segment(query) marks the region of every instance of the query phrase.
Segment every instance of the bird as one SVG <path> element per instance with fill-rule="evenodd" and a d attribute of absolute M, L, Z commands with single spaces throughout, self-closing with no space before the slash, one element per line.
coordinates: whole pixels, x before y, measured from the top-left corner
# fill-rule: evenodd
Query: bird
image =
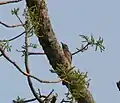
<path fill-rule="evenodd" d="M 61 42 L 63 51 L 65 56 L 70 64 L 72 63 L 72 55 L 70 51 L 69 50 L 68 45 Z"/>

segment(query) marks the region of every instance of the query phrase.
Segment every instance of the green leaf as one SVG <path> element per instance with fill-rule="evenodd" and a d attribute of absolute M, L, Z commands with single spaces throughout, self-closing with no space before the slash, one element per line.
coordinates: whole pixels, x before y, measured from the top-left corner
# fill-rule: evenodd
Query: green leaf
<path fill-rule="evenodd" d="M 80 36 L 84 39 L 86 40 L 84 41 L 81 42 L 88 42 L 89 41 L 89 37 L 84 35 L 78 35 Z"/>
<path fill-rule="evenodd" d="M 15 9 L 11 10 L 12 15 L 18 15 L 19 9 L 20 8 L 13 8 Z"/>
<path fill-rule="evenodd" d="M 95 42 L 95 40 L 93 36 L 91 34 L 91 45 L 93 46 Z"/>

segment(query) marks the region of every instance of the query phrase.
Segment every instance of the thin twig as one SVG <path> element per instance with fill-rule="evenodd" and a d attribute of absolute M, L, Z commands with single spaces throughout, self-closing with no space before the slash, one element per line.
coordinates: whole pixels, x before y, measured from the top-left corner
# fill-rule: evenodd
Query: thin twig
<path fill-rule="evenodd" d="M 45 55 L 45 53 L 35 52 L 28 52 L 28 55 Z"/>
<path fill-rule="evenodd" d="M 78 53 L 81 52 L 87 48 L 90 44 L 91 43 L 87 43 L 84 47 L 73 53 L 71 54 L 74 55 Z"/>
<path fill-rule="evenodd" d="M 21 1 L 23 0 L 14 0 L 10 1 L 11 0 L 7 1 L 0 2 L 0 6 L 1 5 L 12 3 L 16 3 Z"/>
<path fill-rule="evenodd" d="M 45 55 L 45 53 L 37 52 L 28 52 L 29 57 L 31 55 Z M 21 56 L 24 56 L 25 51 L 23 50 L 17 50 L 18 52 L 22 52 L 24 54 Z"/>
<path fill-rule="evenodd" d="M 34 76 L 30 75 L 27 75 L 30 77 L 40 82 L 41 83 L 60 83 L 60 82 L 65 80 L 63 79 L 62 79 L 54 81 L 49 81 L 41 80 Z"/>
<path fill-rule="evenodd" d="M 43 102 L 47 100 L 54 91 L 54 89 L 52 89 L 52 90 L 46 97 L 43 101 Z"/>
<path fill-rule="evenodd" d="M 25 37 L 25 58 L 24 59 L 26 71 L 29 75 L 30 73 L 30 71 L 28 61 L 28 35 L 26 26 L 24 26 L 22 21 L 21 20 L 18 15 L 16 15 L 19 20 L 23 26 L 26 32 Z M 43 103 L 41 99 L 40 99 L 33 86 L 33 84 L 31 79 L 28 75 L 27 77 L 28 83 L 31 90 L 34 96 L 39 102 L 39 103 Z"/>
<path fill-rule="evenodd" d="M 0 41 L 4 41 L 4 42 L 8 41 L 12 41 L 16 39 L 17 39 L 23 35 L 26 31 L 23 32 L 16 36 L 11 38 L 12 39 L 4 40 L 0 40 Z M 28 32 L 30 32 L 33 28 L 32 26 Z"/>
<path fill-rule="evenodd" d="M 0 46 L 0 50 L 3 56 L 11 63 L 18 69 L 18 71 L 22 73 L 23 75 L 28 76 L 28 74 L 27 74 L 21 70 L 21 68 L 13 61 L 8 57 L 2 49 Z"/>
<path fill-rule="evenodd" d="M 45 53 L 35 52 L 28 52 L 29 57 L 31 55 L 45 55 Z M 23 53 L 22 56 L 23 57 L 25 53 L 25 50 L 18 50 L 16 49 L 17 52 L 19 52 Z"/>
<path fill-rule="evenodd" d="M 33 99 L 24 100 L 23 103 L 25 103 L 32 102 L 36 100 L 36 98 L 31 98 Z M 20 103 L 18 101 L 14 100 L 13 99 L 13 103 Z"/>
<path fill-rule="evenodd" d="M 23 27 L 25 28 L 25 25 L 24 24 L 18 15 L 16 13 L 16 16 L 20 22 Z"/>
<path fill-rule="evenodd" d="M 8 41 L 12 41 L 18 38 L 24 34 L 25 32 L 25 31 L 16 36 L 8 40 Z"/>
<path fill-rule="evenodd" d="M 12 28 L 22 26 L 21 24 L 17 24 L 9 25 L 4 23 L 0 21 L 0 25 L 1 24 L 6 27 L 8 28 Z"/>
<path fill-rule="evenodd" d="M 4 59 L 6 59 L 12 64 L 16 67 L 19 72 L 26 76 L 28 76 L 36 80 L 41 83 L 58 83 L 62 81 L 62 79 L 60 80 L 53 81 L 49 81 L 41 80 L 34 76 L 22 71 L 22 69 L 15 63 L 17 62 L 12 61 L 6 54 L 2 49 L 3 48 L 0 48 L 0 52 L 3 54 L 0 54 L 6 58 Z"/>
<path fill-rule="evenodd" d="M 25 33 L 27 32 L 25 31 L 20 34 L 8 40 L 8 41 L 12 41 L 18 38 L 24 34 Z M 32 26 L 29 31 L 26 33 L 29 33 L 33 28 Z"/>
<path fill-rule="evenodd" d="M 36 100 L 36 98 L 32 98 L 34 99 L 24 100 L 24 103 L 32 102 Z"/>

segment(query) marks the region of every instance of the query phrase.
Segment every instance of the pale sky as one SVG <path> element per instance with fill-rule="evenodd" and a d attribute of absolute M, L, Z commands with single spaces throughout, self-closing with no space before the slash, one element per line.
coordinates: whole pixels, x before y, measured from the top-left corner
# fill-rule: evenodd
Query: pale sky
<path fill-rule="evenodd" d="M 82 40 L 78 35 L 82 34 L 90 36 L 91 32 L 94 37 L 98 38 L 99 36 L 103 37 L 106 50 L 103 52 L 95 52 L 93 48 L 89 48 L 89 50 L 83 53 L 80 53 L 74 56 L 73 57 L 73 65 L 81 71 L 88 72 L 88 76 L 92 79 L 90 83 L 90 90 L 96 102 L 97 103 L 120 103 L 120 93 L 116 87 L 116 83 L 120 78 L 120 57 L 119 59 L 120 47 L 116 45 L 120 43 L 119 37 L 120 38 L 120 8 L 119 3 L 120 5 L 120 0 L 59 0 L 61 1 L 53 0 L 47 0 L 48 4 L 49 14 L 53 28 L 56 34 L 58 41 L 61 42 L 61 41 L 68 44 L 71 51 L 72 52 L 76 51 L 76 48 L 80 47 L 81 41 Z M 27 84 L 27 81 L 24 76 L 20 74 L 16 68 L 3 58 L 0 58 L 0 64 L 1 68 L 0 77 L 0 101 L 4 103 L 9 103 L 18 96 L 27 98 L 31 98 L 32 96 L 31 92 Z M 30 56 L 30 66 L 32 74 L 44 80 L 57 80 L 57 76 L 55 74 L 51 74 L 49 71 L 51 68 L 47 59 L 45 56 Z M 15 8 L 20 7 L 21 11 L 25 8 L 25 2 L 19 2 L 21 3 L 0 6 L 0 20 L 6 23 L 11 24 L 18 24 L 19 22 L 16 17 L 11 15 L 11 9 Z M 51 89 L 55 89 L 55 93 L 58 93 L 59 99 L 62 99 L 63 93 L 68 90 L 63 86 L 59 84 L 53 84 L 45 85 L 47 84 L 42 84 L 34 80 L 34 85 L 36 88 L 41 88 L 41 92 L 45 94 L 49 93 Z M 23 68 L 24 67 L 23 63 L 23 59 L 20 53 L 16 52 L 16 49 L 21 49 L 21 45 L 24 43 L 24 39 L 22 38 L 12 42 L 13 48 L 11 53 L 8 55 L 15 61 Z M 0 38 L 2 39 L 9 38 L 13 36 L 17 35 L 25 30 L 21 28 L 11 29 L 6 28 L 0 24 Z M 38 40 L 35 37 L 32 41 L 34 42 Z M 42 52 L 42 50 L 40 47 L 39 51 Z"/>

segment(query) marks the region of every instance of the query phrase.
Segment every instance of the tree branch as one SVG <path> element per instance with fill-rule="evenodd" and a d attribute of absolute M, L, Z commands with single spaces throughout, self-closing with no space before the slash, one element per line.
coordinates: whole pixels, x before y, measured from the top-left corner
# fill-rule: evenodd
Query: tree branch
<path fill-rule="evenodd" d="M 71 64 L 68 61 L 64 54 L 62 49 L 59 44 L 55 36 L 55 34 L 52 28 L 50 20 L 48 14 L 46 5 L 45 0 L 26 0 L 28 8 L 28 10 L 32 25 L 33 25 L 36 36 L 37 36 L 40 43 L 48 59 L 54 70 L 56 70 L 59 77 L 62 78 L 66 75 L 68 76 L 64 79 L 69 82 L 63 82 L 64 85 L 68 88 L 72 95 L 75 99 L 77 101 L 80 103 L 94 103 L 94 102 L 93 98 L 91 94 L 84 84 L 85 82 L 85 76 L 84 78 L 81 74 L 74 70 L 72 72 L 71 68 Z M 79 82 L 76 81 L 79 79 Z M 80 89 L 81 87 L 82 89 L 82 90 Z M 74 92 L 76 91 L 77 93 Z"/>
<path fill-rule="evenodd" d="M 10 1 L 11 0 L 8 1 L 0 2 L 0 5 L 8 4 L 12 3 L 16 3 L 21 1 L 23 0 L 14 0 Z"/>
<path fill-rule="evenodd" d="M 21 24 L 17 24 L 11 25 L 6 24 L 1 21 L 0 20 L 0 24 L 1 24 L 6 27 L 8 28 L 12 28 L 22 26 Z"/>
<path fill-rule="evenodd" d="M 45 53 L 37 52 L 29 52 L 28 55 L 45 55 Z"/>
<path fill-rule="evenodd" d="M 22 74 L 26 76 L 30 75 L 22 71 L 20 67 L 13 61 L 8 57 L 2 49 L 0 46 L 0 50 L 2 54 L 2 56 L 3 56 L 11 63 L 18 69 L 18 71 L 22 73 Z"/>
<path fill-rule="evenodd" d="M 79 49 L 75 52 L 71 54 L 74 55 L 85 50 L 87 49 L 85 48 L 89 48 L 87 47 L 91 44 L 89 43 L 88 42 L 85 46 L 80 49 Z"/>
<path fill-rule="evenodd" d="M 32 98 L 34 99 L 24 100 L 24 103 L 32 102 L 36 100 L 36 98 Z"/>
<path fill-rule="evenodd" d="M 0 48 L 1 56 L 4 56 L 6 60 L 7 59 L 11 64 L 13 64 L 19 72 L 26 76 L 28 76 L 36 80 L 41 83 L 58 83 L 64 80 L 60 79 L 62 80 L 50 81 L 40 80 L 40 79 L 34 76 L 23 71 L 22 70 L 16 63 L 17 62 L 12 61 L 6 54 L 2 49 L 3 48 Z"/>
<path fill-rule="evenodd" d="M 43 101 L 44 102 L 48 99 L 53 92 L 54 90 L 52 88 L 52 90 L 46 97 Z"/>
<path fill-rule="evenodd" d="M 24 57 L 26 71 L 29 75 L 30 73 L 30 71 L 28 61 L 28 35 L 26 26 L 24 26 L 20 18 L 17 16 L 19 20 L 24 27 L 26 32 L 25 39 L 25 59 Z M 39 96 L 38 95 L 34 88 L 30 77 L 28 75 L 27 77 L 28 83 L 31 90 L 33 94 L 38 101 L 39 103 L 43 103 Z"/>

